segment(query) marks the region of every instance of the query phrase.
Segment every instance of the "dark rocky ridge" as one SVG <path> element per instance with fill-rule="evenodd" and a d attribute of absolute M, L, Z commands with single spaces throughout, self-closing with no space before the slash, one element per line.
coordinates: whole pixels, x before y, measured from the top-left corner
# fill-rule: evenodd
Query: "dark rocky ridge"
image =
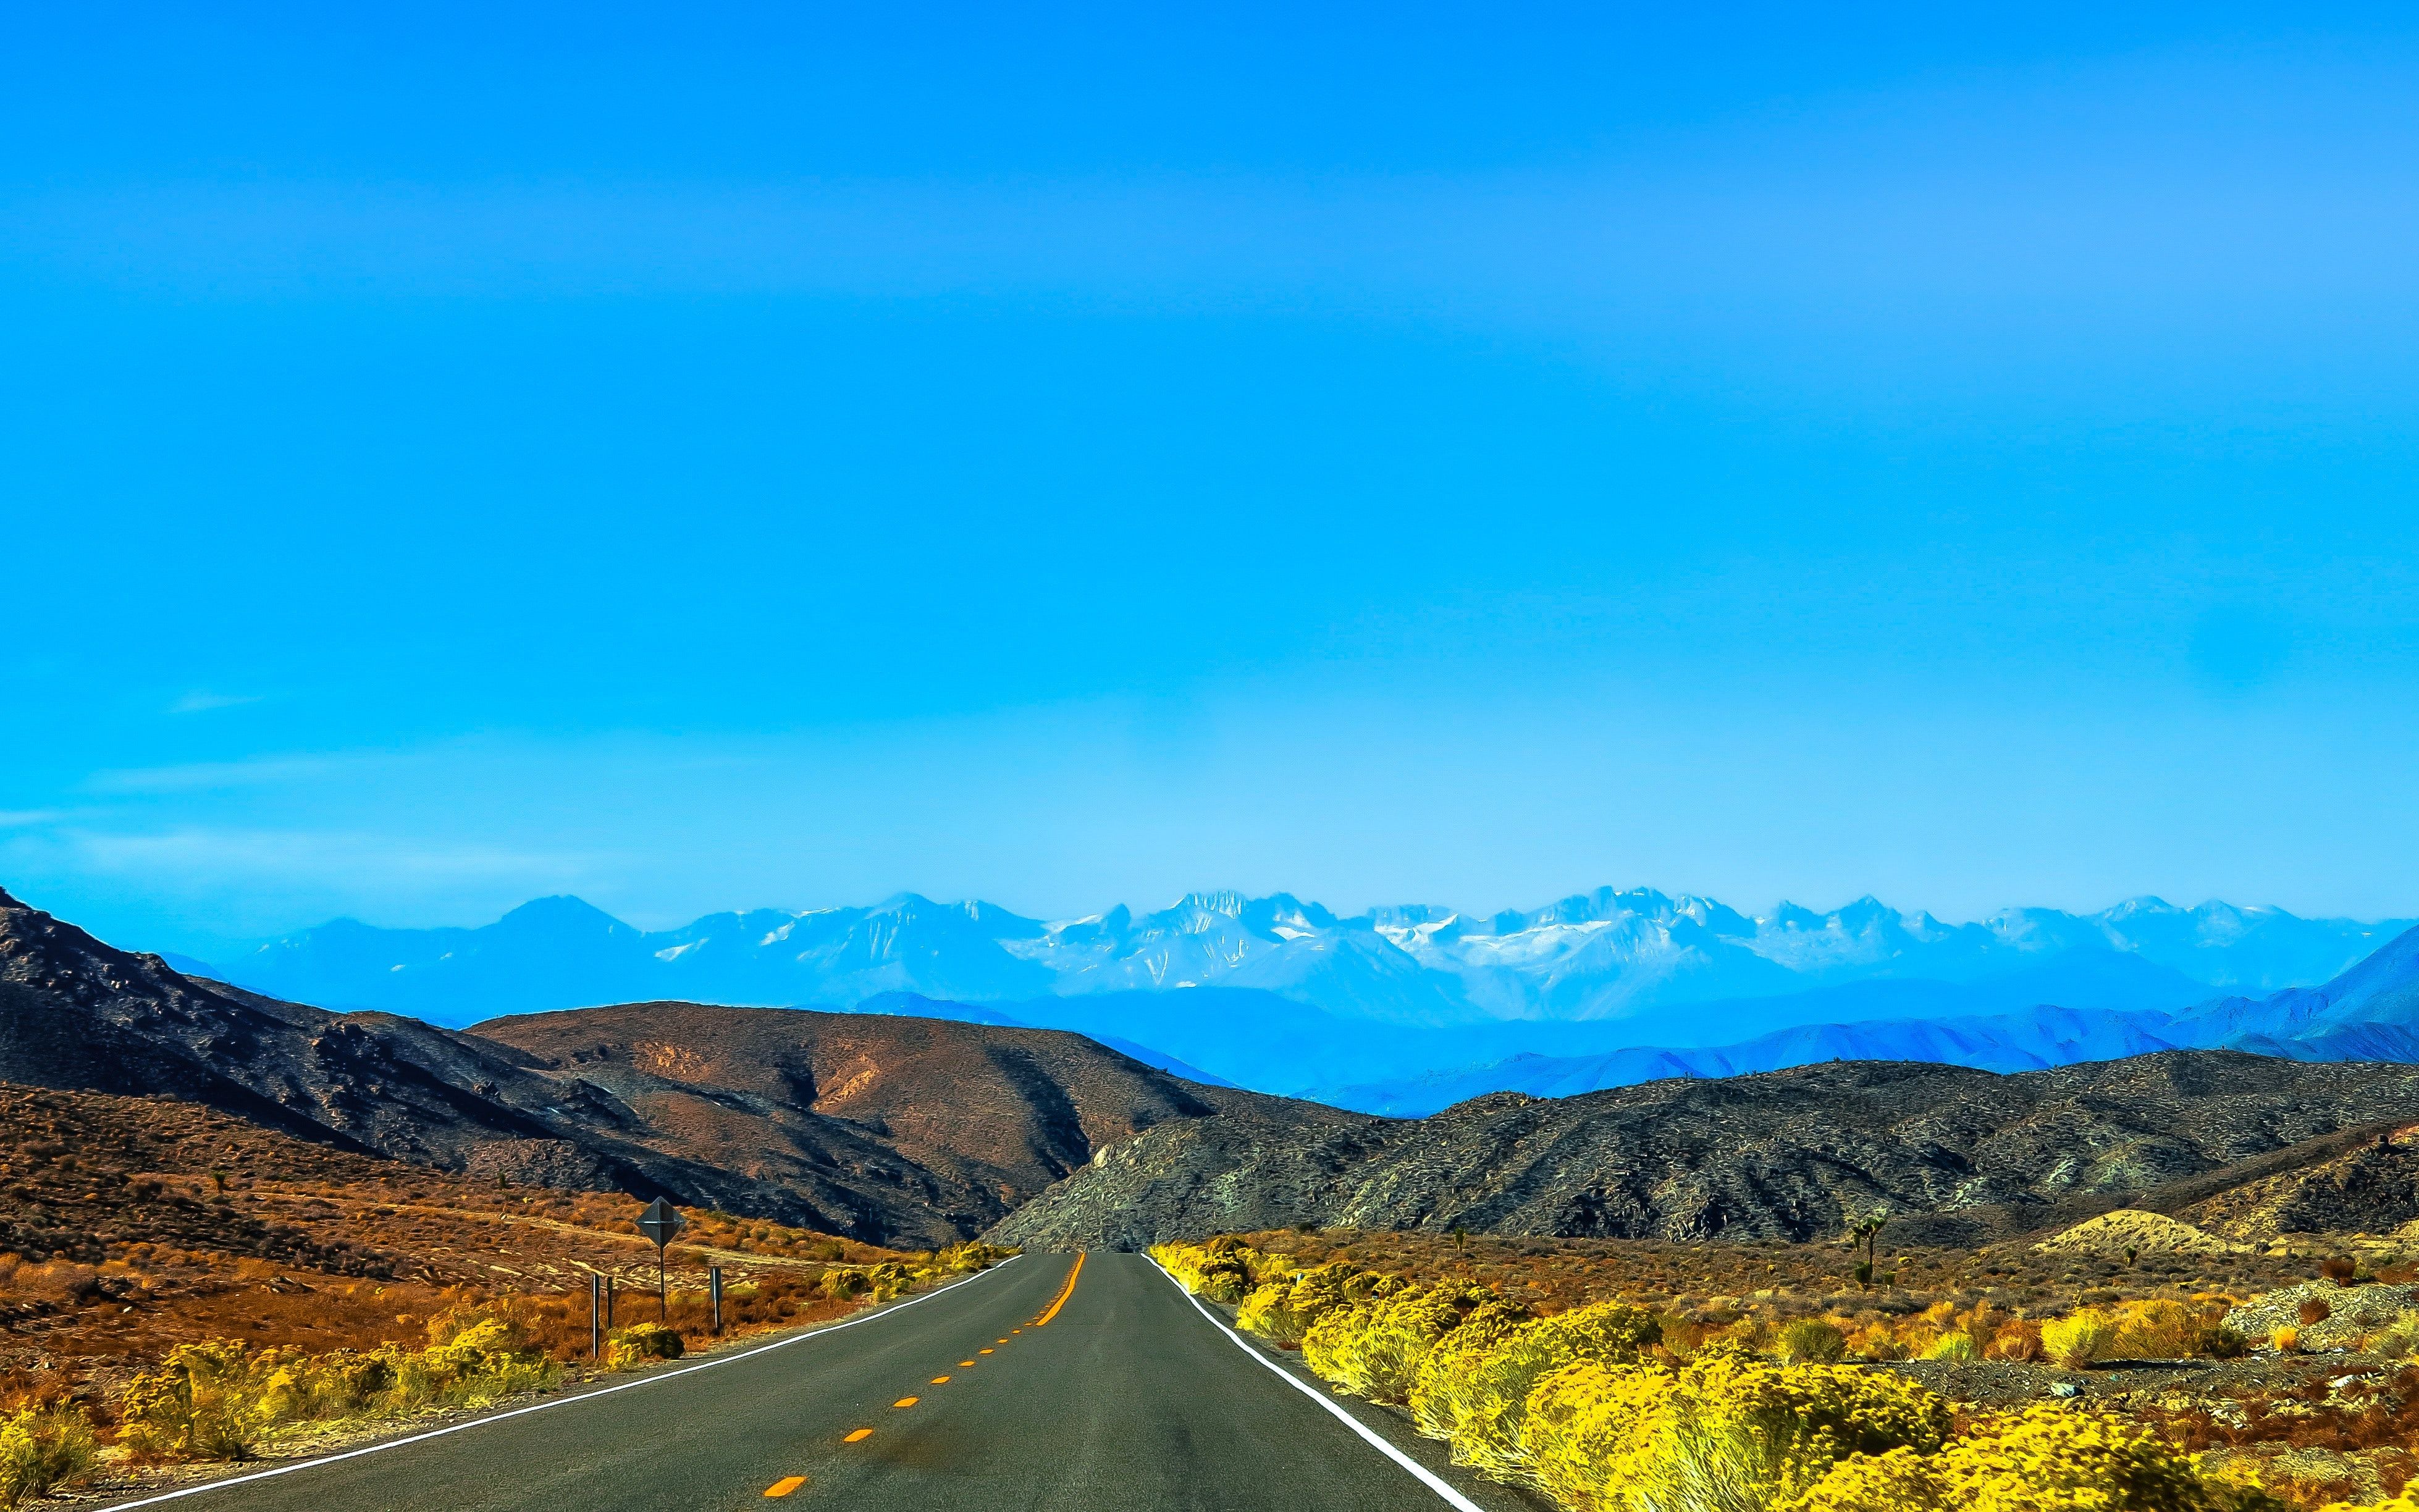
<path fill-rule="evenodd" d="M 2169 1053 L 2011 1075 L 1925 1063 L 1837 1063 L 1719 1081 L 1668 1081 L 1554 1101 L 1495 1093 L 1412 1123 L 1289 1106 L 1282 1121 L 1227 1117 L 1146 1132 L 1026 1205 L 993 1232 L 1003 1242 L 1139 1244 L 1163 1239 L 1298 1224 L 1540 1235 L 1688 1239 L 1820 1236 L 1839 1232 L 1842 1214 L 1885 1205 L 1943 1230 L 2021 1231 L 2084 1198 L 2152 1191 L 2335 1132 L 2419 1117 L 2419 1067 L 2297 1063 L 2230 1052 Z"/>
<path fill-rule="evenodd" d="M 867 1241 L 928 1246 L 971 1236 L 1090 1157 L 1097 1145 L 1161 1123 L 1274 1099 L 1191 1086 L 1074 1034 L 894 1018 L 653 1003 L 499 1021 L 466 1034 L 384 1013 L 333 1013 L 177 974 L 160 957 L 121 951 L 0 891 L 0 1082 L 196 1103 L 293 1136 L 435 1167 L 571 1189 L 618 1190 L 774 1219 Z"/>

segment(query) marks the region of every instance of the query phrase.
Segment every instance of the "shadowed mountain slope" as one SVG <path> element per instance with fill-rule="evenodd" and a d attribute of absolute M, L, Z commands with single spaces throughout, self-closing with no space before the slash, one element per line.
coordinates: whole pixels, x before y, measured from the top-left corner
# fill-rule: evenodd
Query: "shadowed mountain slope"
<path fill-rule="evenodd" d="M 2308 1065 L 2227 1052 L 2174 1052 L 2013 1075 L 1918 1063 L 1837 1063 L 1718 1081 L 1671 1080 L 1548 1102 L 1508 1092 L 1479 1098 L 1420 1121 L 1394 1121 L 1291 1104 L 1283 1129 L 1221 1118 L 1148 1132 L 1035 1200 L 994 1232 L 1008 1243 L 1126 1243 L 1307 1223 L 1371 1227 L 1604 1237 L 1810 1237 L 1839 1231 L 1842 1214 L 1884 1205 L 1903 1213 L 2042 1207 L 2072 1196 L 2145 1190 L 2331 1133 L 2394 1118 L 2419 1119 L 2419 1068 L 2389 1065 Z"/>

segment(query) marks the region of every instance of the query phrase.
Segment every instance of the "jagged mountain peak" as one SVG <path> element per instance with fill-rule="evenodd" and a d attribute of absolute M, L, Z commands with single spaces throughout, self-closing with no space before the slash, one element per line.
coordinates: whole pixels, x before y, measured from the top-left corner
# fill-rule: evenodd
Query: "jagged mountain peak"
<path fill-rule="evenodd" d="M 1703 895 L 1606 886 L 1531 909 L 1476 915 L 1434 903 L 1373 908 L 1347 917 L 1291 893 L 1204 888 L 1140 916 L 1126 906 L 1046 924 L 976 899 L 946 903 L 907 891 L 871 906 L 714 915 L 680 929 L 642 933 L 573 899 L 542 900 L 480 930 L 387 931 L 345 924 L 287 937 L 231 969 L 247 985 L 304 1001 L 470 1018 L 659 996 L 747 1004 L 847 1006 L 888 991 L 975 1003 L 1222 985 L 1260 989 L 1350 1019 L 1422 1024 L 1614 1020 L 1701 1003 L 1775 1000 L 1861 981 L 1930 981 L 1952 989 L 2074 964 L 2074 971 L 2042 979 L 2040 998 L 2088 1007 L 2176 1010 L 2227 990 L 2255 994 L 2325 980 L 2381 942 L 2379 926 L 2295 918 L 2280 912 L 2186 911 L 2141 899 L 2097 916 L 2013 908 L 1982 922 L 1951 924 L 1865 896 L 1827 912 L 1786 903 L 1755 918 Z M 1994 996 L 1958 1011 L 2006 1011 Z M 2219 918 L 2249 920 L 2239 931 L 2208 927 Z M 534 924 L 552 918 L 567 944 Z"/>
<path fill-rule="evenodd" d="M 550 928 L 594 928 L 611 933 L 638 933 L 633 928 L 575 895 L 562 894 L 534 899 L 507 912 L 498 923 L 517 928 L 541 927 Z"/>

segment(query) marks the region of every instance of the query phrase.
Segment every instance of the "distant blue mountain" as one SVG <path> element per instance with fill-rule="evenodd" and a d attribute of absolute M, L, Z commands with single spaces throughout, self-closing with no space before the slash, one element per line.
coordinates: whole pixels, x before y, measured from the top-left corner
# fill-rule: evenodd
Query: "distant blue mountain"
<path fill-rule="evenodd" d="M 1146 1047 L 1209 1077 L 1277 1092 L 1354 1088 L 1337 1097 L 1426 1097 L 1394 1084 L 1528 1055 L 1562 1058 L 1715 1047 L 1758 1058 L 1811 1055 L 1813 1042 L 1899 1042 L 1879 1026 L 1925 1022 L 1938 1030 L 2054 1005 L 2077 1012 L 2174 1014 L 2239 992 L 2245 1001 L 2334 979 L 2403 928 L 2211 903 L 2187 909 L 2143 898 L 2091 916 L 2026 908 L 1957 925 L 1866 899 L 1823 914 L 1790 904 L 1751 916 L 1707 899 L 1602 888 L 1537 908 L 1478 916 L 1432 905 L 1380 908 L 1350 918 L 1285 894 L 1194 893 L 1147 915 L 1121 906 L 1073 920 L 1040 922 L 979 902 L 942 903 L 909 894 L 870 907 L 715 914 L 675 930 L 642 932 L 573 897 L 537 900 L 484 927 L 392 931 L 344 919 L 273 941 L 206 973 L 264 993 L 334 1009 L 389 1010 L 455 1026 L 511 1013 L 655 999 L 845 1009 L 901 995 Z M 2330 1032 L 2383 1044 L 2390 1030 L 2331 1009 Z M 1961 1028 L 1960 1033 L 2010 1036 L 2004 1056 L 2050 1054 L 2039 1034 Z"/>
<path fill-rule="evenodd" d="M 454 1025 L 501 1014 L 662 997 L 762 1005 L 848 1005 L 891 991 L 975 1004 L 1222 987 L 1264 992 L 1348 1019 L 1431 1027 L 1519 1021 L 1633 1021 L 1642 1029 L 1687 1023 L 1735 1039 L 1796 1023 L 2006 1011 L 2045 1001 L 2110 1009 L 2177 1008 L 2226 992 L 2263 993 L 2328 980 L 2408 925 L 2319 919 L 2213 903 L 2187 910 L 2145 898 L 2088 917 L 2029 908 L 1954 926 L 1864 899 L 1825 914 L 1789 905 L 1750 917 L 1710 900 L 1605 888 L 1535 909 L 1478 917 L 1430 905 L 1384 908 L 1348 918 L 1285 894 L 1195 893 L 1146 916 L 1125 909 L 1049 924 L 978 902 L 941 903 L 909 894 L 870 907 L 717 914 L 666 932 L 641 932 L 572 897 L 537 900 L 480 929 L 391 930 L 343 919 L 271 942 L 212 969 L 239 985 L 331 1008 L 382 1008 Z"/>
<path fill-rule="evenodd" d="M 1511 1090 L 1536 1096 L 1564 1096 L 1671 1077 L 1727 1077 L 1836 1059 L 1931 1061 L 2011 1072 L 2180 1048 L 2231 1048 L 2308 1061 L 2375 1060 L 2419 1062 L 2419 929 L 2414 927 L 2321 987 L 2288 990 L 2258 998 L 2226 996 L 2175 1012 L 2038 1007 L 2011 1014 L 1797 1026 L 1733 1044 L 1707 1047 L 1634 1046 L 1594 1055 L 1554 1056 L 1527 1053 L 1465 1069 L 1308 1089 L 1305 1096 L 1359 1110 L 1412 1118 L 1489 1092 Z"/>

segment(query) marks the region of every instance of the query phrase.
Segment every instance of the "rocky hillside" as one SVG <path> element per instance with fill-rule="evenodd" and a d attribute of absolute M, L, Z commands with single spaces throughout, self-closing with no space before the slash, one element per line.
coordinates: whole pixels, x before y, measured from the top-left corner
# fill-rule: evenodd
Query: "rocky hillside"
<path fill-rule="evenodd" d="M 1885 1205 L 1905 1214 L 1994 1210 L 1993 1228 L 2027 1227 L 2004 1214 L 2065 1212 L 2060 1199 L 2170 1188 L 2177 1180 L 2380 1119 L 2419 1118 L 2419 1067 L 2292 1063 L 2229 1052 L 2172 1052 L 2014 1075 L 1914 1063 L 1837 1063 L 1719 1081 L 1669 1081 L 1554 1101 L 1495 1093 L 1418 1121 L 1398 1122 L 1287 1104 L 1284 1120 L 1215 1118 L 1155 1129 L 1111 1149 L 1000 1225 L 1003 1242 L 1138 1244 L 1163 1239 L 1308 1223 L 1379 1228 L 1676 1239 L 1816 1236 L 1837 1231 L 1843 1212 Z"/>
<path fill-rule="evenodd" d="M 2419 1219 L 2419 1149 L 2404 1131 L 2365 1142 L 2346 1153 L 2255 1180 L 2202 1200 L 2183 1211 L 2188 1220 L 2236 1241 L 2262 1241 L 2293 1234 L 2322 1232 L 2387 1233 Z"/>
<path fill-rule="evenodd" d="M 123 952 L 0 892 L 0 1083 L 174 1099 L 207 1106 L 290 1135 L 434 1167 L 563 1188 L 655 1195 L 859 1239 L 929 1245 L 971 1236 L 1090 1157 L 1099 1145 L 1164 1122 L 1271 1100 L 1191 1086 L 1073 1034 L 917 1020 L 656 1003 L 500 1022 L 476 1034 L 444 1030 L 390 1014 L 336 1014 L 179 975 L 158 957 Z"/>

